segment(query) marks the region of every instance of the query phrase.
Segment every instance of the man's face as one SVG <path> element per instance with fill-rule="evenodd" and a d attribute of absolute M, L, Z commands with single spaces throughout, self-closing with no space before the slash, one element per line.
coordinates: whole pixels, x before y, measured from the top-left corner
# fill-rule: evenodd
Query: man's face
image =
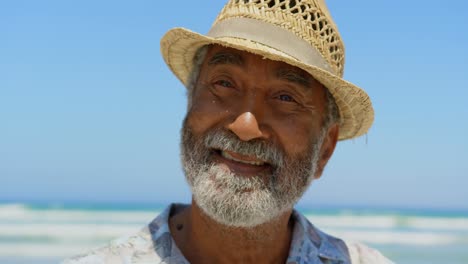
<path fill-rule="evenodd" d="M 287 210 L 291 209 L 307 188 L 313 178 L 319 176 L 330 154 L 323 160 L 323 153 L 329 151 L 330 131 L 322 126 L 325 112 L 325 97 L 324 88 L 307 73 L 297 68 L 281 62 L 273 61 L 245 52 L 213 45 L 208 51 L 200 70 L 199 76 L 193 91 L 191 106 L 184 122 L 181 149 L 185 173 L 192 190 L 195 202 L 209 216 L 220 223 L 231 226 L 250 227 L 269 221 Z M 336 140 L 332 144 L 331 152 Z"/>

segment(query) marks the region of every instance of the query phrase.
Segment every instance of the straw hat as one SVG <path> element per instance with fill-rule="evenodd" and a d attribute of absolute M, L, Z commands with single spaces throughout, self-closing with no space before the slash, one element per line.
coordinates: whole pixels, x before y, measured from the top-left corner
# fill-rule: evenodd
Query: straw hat
<path fill-rule="evenodd" d="M 191 31 L 183 28 L 175 28 L 167 32 L 161 40 L 161 50 L 164 60 L 175 75 L 186 85 L 193 66 L 193 59 L 198 49 L 208 44 L 217 44 L 260 55 L 268 59 L 281 61 L 305 70 L 326 87 L 334 97 L 339 109 L 341 118 L 339 139 L 343 140 L 357 137 L 367 132 L 373 122 L 374 114 L 371 102 L 367 94 L 360 88 L 342 79 L 344 64 L 344 45 L 336 27 L 323 0 L 230 0 L 225 6 L 215 21 L 211 29 L 206 36 Z"/>

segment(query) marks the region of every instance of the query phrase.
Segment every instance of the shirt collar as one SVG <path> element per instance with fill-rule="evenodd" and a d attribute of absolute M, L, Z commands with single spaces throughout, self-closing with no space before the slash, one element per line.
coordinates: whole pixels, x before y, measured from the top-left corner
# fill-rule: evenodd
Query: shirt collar
<path fill-rule="evenodd" d="M 331 260 L 332 261 L 345 263 L 349 262 L 349 256 L 347 248 L 342 240 L 335 238 L 324 233 L 312 225 L 305 216 L 294 210 L 292 214 L 294 222 L 293 237 L 292 239 L 287 263 L 299 263 L 303 261 L 308 261 L 313 262 L 313 260 L 318 258 Z"/>
<path fill-rule="evenodd" d="M 180 250 L 175 243 L 170 232 L 169 223 L 169 219 L 171 215 L 174 211 L 180 210 L 188 206 L 187 205 L 181 204 L 170 204 L 165 210 L 152 221 L 149 225 L 149 230 L 151 234 L 153 243 L 153 247 L 157 255 L 165 262 L 162 263 L 182 263 L 187 264 L 189 263 L 182 254 Z"/>
<path fill-rule="evenodd" d="M 294 210 L 292 214 L 294 225 L 290 249 L 287 262 L 288 264 L 297 263 L 320 263 L 313 260 L 326 259 L 336 262 L 350 263 L 348 251 L 346 246 L 342 240 L 328 235 L 316 228 L 309 222 L 305 216 Z M 188 263 L 183 256 L 173 240 L 169 227 L 169 218 L 172 212 L 177 211 L 187 206 L 182 204 L 171 204 L 155 219 L 149 224 L 149 228 L 156 252 L 162 259 L 178 259 L 182 263 Z"/>

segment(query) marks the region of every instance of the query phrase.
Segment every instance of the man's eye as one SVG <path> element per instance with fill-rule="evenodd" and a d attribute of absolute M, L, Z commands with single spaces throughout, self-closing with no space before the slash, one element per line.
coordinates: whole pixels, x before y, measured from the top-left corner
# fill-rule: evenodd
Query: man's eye
<path fill-rule="evenodd" d="M 288 95 L 284 94 L 283 94 L 278 97 L 281 101 L 290 102 L 295 102 L 294 98 Z"/>
<path fill-rule="evenodd" d="M 233 86 L 231 82 L 224 80 L 218 80 L 220 81 L 216 81 L 215 84 L 216 85 L 217 85 L 228 88 L 232 88 Z"/>

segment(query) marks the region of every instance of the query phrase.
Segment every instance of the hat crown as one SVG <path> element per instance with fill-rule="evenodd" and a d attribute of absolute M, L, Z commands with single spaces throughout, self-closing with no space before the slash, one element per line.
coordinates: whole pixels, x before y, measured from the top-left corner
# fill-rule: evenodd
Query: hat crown
<path fill-rule="evenodd" d="M 216 19 L 213 26 L 222 21 L 240 17 L 258 20 L 272 24 L 291 32 L 309 44 L 318 51 L 323 58 L 331 67 L 336 75 L 342 77 L 344 68 L 345 56 L 344 45 L 337 29 L 323 0 L 230 0 L 225 6 Z"/>

